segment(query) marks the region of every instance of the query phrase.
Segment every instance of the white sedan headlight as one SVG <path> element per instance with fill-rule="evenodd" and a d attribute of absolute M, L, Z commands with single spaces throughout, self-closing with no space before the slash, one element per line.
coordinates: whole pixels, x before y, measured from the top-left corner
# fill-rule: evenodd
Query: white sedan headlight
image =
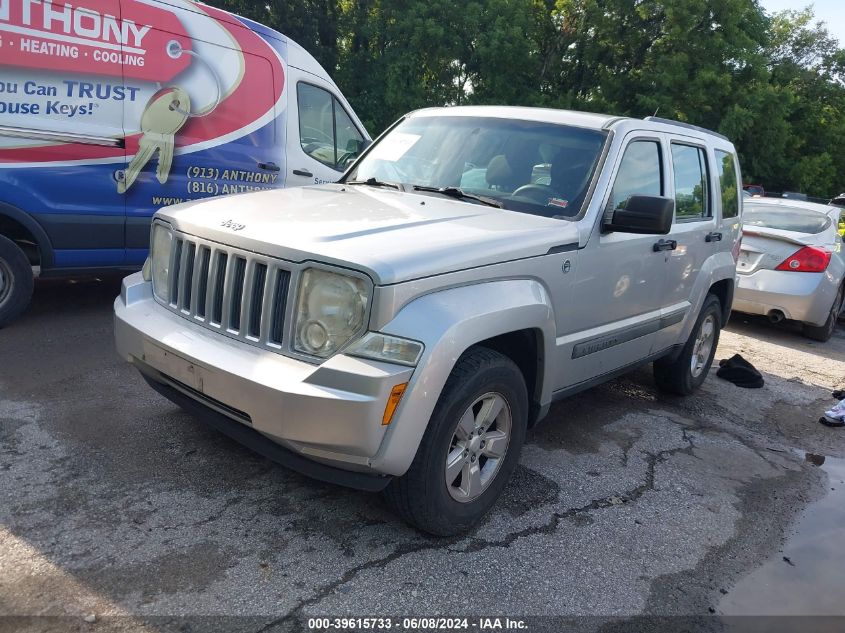
<path fill-rule="evenodd" d="M 362 279 L 319 269 L 311 268 L 304 271 L 301 278 L 296 313 L 294 347 L 296 351 L 326 359 L 355 337 L 363 332 L 369 299 L 368 284 Z"/>
<path fill-rule="evenodd" d="M 151 264 L 151 275 L 154 293 L 161 301 L 169 302 L 169 269 L 172 239 L 172 232 L 167 226 L 157 223 L 153 225 L 150 256 Z"/>

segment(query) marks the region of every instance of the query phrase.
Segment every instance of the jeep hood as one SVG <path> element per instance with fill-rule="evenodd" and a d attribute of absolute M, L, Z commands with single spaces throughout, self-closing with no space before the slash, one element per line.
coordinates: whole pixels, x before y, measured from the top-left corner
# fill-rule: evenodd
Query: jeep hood
<path fill-rule="evenodd" d="M 329 185 L 258 192 L 191 202 L 163 209 L 155 216 L 171 223 L 175 229 L 220 243 L 295 262 L 318 261 L 363 270 L 378 284 L 390 284 L 456 270 L 546 254 L 551 246 L 578 242 L 578 231 L 574 223 L 497 209 L 479 204 L 450 199 L 439 194 L 428 195 L 362 186 L 333 185 Z"/>

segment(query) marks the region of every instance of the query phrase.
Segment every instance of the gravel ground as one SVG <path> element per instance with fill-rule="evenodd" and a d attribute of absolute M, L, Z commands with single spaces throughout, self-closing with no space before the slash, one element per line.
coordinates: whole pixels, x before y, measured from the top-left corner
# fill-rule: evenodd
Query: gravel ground
<path fill-rule="evenodd" d="M 493 513 L 472 533 L 456 539 L 431 539 L 401 524 L 375 496 L 310 481 L 249 452 L 158 397 L 113 350 L 111 304 L 120 284 L 114 279 L 98 282 L 40 282 L 33 306 L 22 320 L 0 332 L 0 616 L 57 616 L 0 620 L 0 629 L 57 630 L 145 629 L 210 630 L 293 630 L 309 616 L 380 615 L 636 616 L 712 614 L 733 585 L 777 554 L 796 517 L 831 488 L 828 475 L 805 458 L 805 453 L 845 458 L 845 432 L 820 426 L 816 420 L 830 400 L 830 389 L 845 386 L 845 330 L 827 344 L 810 342 L 791 329 L 736 314 L 722 338 L 717 359 L 740 352 L 764 373 L 766 388 L 744 391 L 711 375 L 698 395 L 683 400 L 657 393 L 648 368 L 556 404 L 546 422 L 530 433 L 517 474 Z M 621 620 L 582 620 L 580 629 L 618 629 Z M 182 619 L 200 616 L 228 616 L 226 620 Z"/>

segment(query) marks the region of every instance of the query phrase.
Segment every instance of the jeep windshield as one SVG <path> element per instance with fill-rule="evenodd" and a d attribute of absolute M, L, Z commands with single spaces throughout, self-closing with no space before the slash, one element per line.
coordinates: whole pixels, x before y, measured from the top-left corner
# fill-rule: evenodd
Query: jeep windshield
<path fill-rule="evenodd" d="M 602 131 L 544 122 L 488 117 L 446 116 L 419 116 L 405 119 L 375 144 L 344 179 L 347 184 L 379 183 L 383 186 L 390 184 L 406 191 L 429 195 L 455 198 L 474 204 L 482 204 L 545 217 L 574 218 L 580 214 L 607 135 Z"/>

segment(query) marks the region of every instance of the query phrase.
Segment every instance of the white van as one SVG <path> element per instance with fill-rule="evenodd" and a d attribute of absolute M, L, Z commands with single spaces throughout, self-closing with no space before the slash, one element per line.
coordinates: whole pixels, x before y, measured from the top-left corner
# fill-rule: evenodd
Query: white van
<path fill-rule="evenodd" d="M 159 208 L 194 199 L 257 190 L 335 181 L 370 139 L 364 127 L 325 70 L 303 48 L 281 34 L 250 20 L 189 0 L 55 0 L 36 3 L 25 0 L 0 0 L 0 321 L 0 327 L 22 312 L 31 297 L 34 273 L 49 276 L 139 268 L 147 256 L 151 215 Z"/>

